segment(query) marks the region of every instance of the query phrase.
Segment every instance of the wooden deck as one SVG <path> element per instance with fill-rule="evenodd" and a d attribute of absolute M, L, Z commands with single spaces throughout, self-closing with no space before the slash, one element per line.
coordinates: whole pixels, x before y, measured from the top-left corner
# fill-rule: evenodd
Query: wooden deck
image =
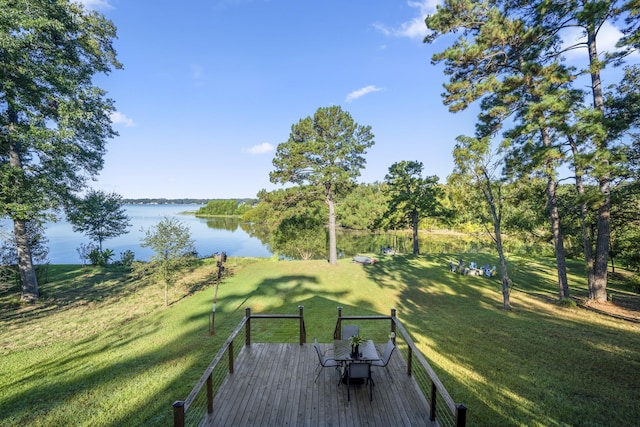
<path fill-rule="evenodd" d="M 214 412 L 203 419 L 202 426 L 349 426 L 436 426 L 428 419 L 428 403 L 413 379 L 406 374 L 407 366 L 401 354 L 396 349 L 387 368 L 373 367 L 373 401 L 369 401 L 368 390 L 365 385 L 351 386 L 351 401 L 347 401 L 347 388 L 345 384 L 338 384 L 338 374 L 335 368 L 323 368 L 318 380 L 314 383 L 318 359 L 312 344 L 274 344 L 254 343 L 249 347 L 244 347 L 237 357 L 234 374 L 228 375 L 214 399 Z M 333 344 L 322 344 L 323 349 L 332 352 Z"/>

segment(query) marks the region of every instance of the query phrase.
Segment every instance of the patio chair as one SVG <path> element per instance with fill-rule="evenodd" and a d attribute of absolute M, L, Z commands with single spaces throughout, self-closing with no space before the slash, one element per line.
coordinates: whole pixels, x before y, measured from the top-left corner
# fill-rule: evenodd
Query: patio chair
<path fill-rule="evenodd" d="M 341 335 L 343 340 L 349 339 L 352 336 L 359 335 L 359 326 L 357 325 L 343 325 L 342 328 L 342 335 Z"/>
<path fill-rule="evenodd" d="M 372 366 L 381 367 L 386 367 L 388 364 L 391 356 L 393 352 L 396 347 L 392 340 L 390 339 L 387 343 L 383 354 L 380 361 L 372 361 L 371 364 Z"/>
<path fill-rule="evenodd" d="M 347 379 L 348 399 L 350 402 L 350 389 L 352 380 L 356 379 L 360 379 L 364 381 L 368 385 L 369 391 L 369 398 L 372 402 L 372 394 L 373 380 L 371 374 L 371 363 L 367 362 L 351 362 L 347 368 Z"/>
<path fill-rule="evenodd" d="M 314 384 L 317 380 L 317 379 L 322 371 L 322 368 L 330 367 L 334 367 L 337 369 L 342 365 L 337 361 L 333 358 L 324 356 L 319 346 L 317 338 L 316 338 L 314 343 L 314 347 L 318 356 L 319 364 L 317 368 L 318 372 L 314 380 Z"/>

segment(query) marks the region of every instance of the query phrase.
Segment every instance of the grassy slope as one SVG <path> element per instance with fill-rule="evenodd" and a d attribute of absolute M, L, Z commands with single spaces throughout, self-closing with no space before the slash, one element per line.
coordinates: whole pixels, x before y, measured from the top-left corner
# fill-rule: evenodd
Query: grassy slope
<path fill-rule="evenodd" d="M 0 292 L 0 357 L 0 409 L 2 425 L 171 425 L 171 402 L 185 398 L 221 344 L 250 306 L 253 312 L 294 313 L 303 304 L 309 339 L 331 340 L 337 306 L 344 306 L 344 315 L 387 313 L 393 306 L 455 400 L 469 406 L 469 425 L 632 425 L 637 421 L 640 396 L 640 325 L 603 316 L 578 308 L 561 308 L 555 304 L 555 272 L 552 259 L 529 260 L 513 259 L 515 288 L 511 295 L 513 311 L 501 311 L 500 280 L 451 274 L 447 267 L 450 257 L 435 255 L 415 257 L 383 257 L 379 264 L 364 267 L 342 259 L 336 268 L 322 261 L 278 262 L 271 260 L 229 259 L 228 269 L 234 272 L 219 288 L 214 337 L 208 333 L 213 294 L 214 263 L 210 261 L 188 275 L 175 290 L 172 306 L 164 308 L 162 289 L 155 285 L 127 281 L 120 272 L 70 266 L 54 266 L 49 275 L 52 283 L 42 286 L 44 298 L 39 306 L 18 310 L 12 305 L 18 297 L 16 288 Z M 585 284 L 581 276 L 571 275 L 572 291 L 584 294 Z M 463 257 L 481 264 L 496 262 L 485 254 Z M 580 264 L 570 264 L 571 270 L 578 273 Z"/>

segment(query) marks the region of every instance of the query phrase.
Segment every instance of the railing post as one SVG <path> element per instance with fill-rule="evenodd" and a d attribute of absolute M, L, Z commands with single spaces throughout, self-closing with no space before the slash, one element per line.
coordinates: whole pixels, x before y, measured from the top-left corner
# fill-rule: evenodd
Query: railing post
<path fill-rule="evenodd" d="M 213 413 L 213 385 L 212 374 L 208 376 L 207 381 L 206 387 L 207 395 L 207 410 L 209 414 Z"/>
<path fill-rule="evenodd" d="M 391 329 L 390 336 L 395 346 L 396 342 L 396 326 L 395 322 L 396 314 L 396 309 L 392 307 L 391 312 L 391 318 L 392 316 L 391 323 Z"/>
<path fill-rule="evenodd" d="M 431 386 L 430 407 L 430 420 L 435 422 L 436 418 L 436 407 L 437 401 L 436 397 L 437 393 L 437 389 L 436 385 L 432 380 L 431 382 Z"/>
<path fill-rule="evenodd" d="M 341 324 L 342 310 L 343 308 L 339 306 L 337 309 L 338 311 L 337 330 L 335 334 L 334 339 L 336 339 L 341 340 L 342 338 Z"/>
<path fill-rule="evenodd" d="M 251 310 L 248 306 L 245 310 L 246 323 L 245 324 L 245 344 L 246 346 L 250 346 L 251 342 Z"/>
<path fill-rule="evenodd" d="M 298 306 L 299 310 L 299 330 L 300 328 L 299 335 L 300 345 L 303 345 L 306 341 L 306 333 L 304 321 L 303 312 L 304 306 L 300 305 Z"/>
<path fill-rule="evenodd" d="M 174 427 L 184 427 L 185 418 L 184 409 L 184 401 L 177 401 L 173 403 L 174 425 Z"/>
<path fill-rule="evenodd" d="M 412 374 L 412 366 L 413 352 L 411 347 L 409 345 L 408 349 L 407 364 L 407 373 L 410 377 Z"/>
<path fill-rule="evenodd" d="M 234 345 L 232 340 L 229 344 L 228 350 L 229 364 L 229 373 L 232 374 L 234 373 Z"/>
<path fill-rule="evenodd" d="M 455 420 L 456 418 L 456 427 L 462 427 L 466 426 L 466 416 L 467 410 L 466 406 L 462 404 L 458 404 L 456 407 Z"/>

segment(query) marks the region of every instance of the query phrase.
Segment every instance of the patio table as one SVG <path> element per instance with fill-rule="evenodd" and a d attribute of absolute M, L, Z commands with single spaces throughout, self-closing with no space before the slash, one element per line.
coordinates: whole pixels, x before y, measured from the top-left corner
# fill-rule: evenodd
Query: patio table
<path fill-rule="evenodd" d="M 374 361 L 380 361 L 381 357 L 378 353 L 374 343 L 372 340 L 367 340 L 359 345 L 359 356 L 355 357 L 351 357 L 351 345 L 349 339 L 345 340 L 334 340 L 334 353 L 333 358 L 342 364 L 341 381 L 346 384 L 347 380 L 346 375 L 348 371 L 347 366 L 348 364 L 353 362 L 366 363 L 370 363 Z M 360 379 L 352 382 L 361 382 L 364 381 Z"/>

